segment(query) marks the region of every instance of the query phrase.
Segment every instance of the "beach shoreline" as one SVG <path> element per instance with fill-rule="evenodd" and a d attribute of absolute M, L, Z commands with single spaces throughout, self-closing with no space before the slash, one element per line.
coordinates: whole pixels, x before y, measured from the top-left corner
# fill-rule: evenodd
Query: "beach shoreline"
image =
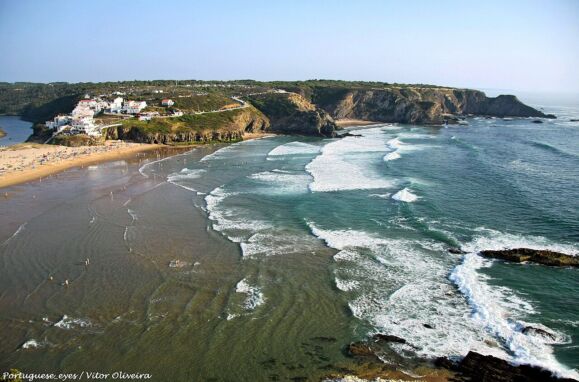
<path fill-rule="evenodd" d="M 338 127 L 345 128 L 345 127 L 362 126 L 366 126 L 380 124 L 383 122 L 358 119 L 349 119 L 345 118 L 343 119 L 337 119 L 334 121 Z"/>
<path fill-rule="evenodd" d="M 5 147 L 0 149 L 0 189 L 40 179 L 70 169 L 87 165 L 121 159 L 140 153 L 157 149 L 166 148 L 178 150 L 190 149 L 192 145 L 174 146 L 158 144 L 137 143 L 118 141 L 107 141 L 103 146 L 88 146 L 72 147 L 26 143 L 18 145 Z M 243 140 L 258 139 L 274 135 L 266 133 L 246 133 Z"/>
<path fill-rule="evenodd" d="M 20 145 L 7 147 L 0 150 L 0 188 L 3 188 L 36 180 L 59 173 L 66 170 L 91 164 L 121 159 L 135 154 L 160 148 L 165 146 L 150 144 L 119 142 L 109 142 L 102 146 L 90 146 L 72 147 L 32 144 L 25 143 Z"/>

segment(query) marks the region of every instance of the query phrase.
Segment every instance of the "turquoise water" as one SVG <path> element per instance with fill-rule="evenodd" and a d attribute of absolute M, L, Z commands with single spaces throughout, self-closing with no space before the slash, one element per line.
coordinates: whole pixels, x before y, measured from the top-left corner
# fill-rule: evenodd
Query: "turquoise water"
<path fill-rule="evenodd" d="M 470 126 L 429 127 L 381 125 L 355 129 L 360 136 L 337 139 L 277 136 L 228 145 L 204 146 L 180 154 L 161 152 L 69 171 L 39 181 L 2 190 L 9 195 L 0 201 L 0 369 L 15 367 L 25 371 L 101 371 L 150 372 L 156 380 L 318 380 L 329 373 L 356 367 L 344 353 L 344 346 L 378 332 L 404 337 L 408 344 L 394 344 L 381 356 L 392 365 L 412 372 L 416 359 L 463 356 L 471 350 L 492 354 L 515 362 L 535 364 L 576 378 L 579 365 L 579 279 L 577 270 L 491 261 L 476 255 L 479 250 L 512 247 L 549 248 L 573 254 L 579 252 L 579 124 L 568 120 L 578 112 L 567 108 L 563 118 L 534 125 L 531 120 L 469 119 Z M 549 338 L 522 331 L 528 325 L 550 332 Z M 447 247 L 462 247 L 466 255 L 449 254 Z"/>
<path fill-rule="evenodd" d="M 0 128 L 2 128 L 7 135 L 0 139 L 0 146 L 8 146 L 23 142 L 27 140 L 32 133 L 32 123 L 25 121 L 21 120 L 18 116 L 0 116 Z"/>
<path fill-rule="evenodd" d="M 485 260 L 476 254 L 479 250 L 518 247 L 549 248 L 573 254 L 579 252 L 579 124 L 563 120 L 535 124 L 529 120 L 471 119 L 468 127 L 428 128 L 412 126 L 378 126 L 356 130 L 362 137 L 348 137 L 337 141 L 279 137 L 230 146 L 170 176 L 171 182 L 204 194 L 211 226 L 241 246 L 243 258 L 248 260 L 313 251 L 320 242 L 338 251 L 331 266 L 335 288 L 347 301 L 350 312 L 362 323 L 358 330 L 364 333 L 384 332 L 405 338 L 410 345 L 396 345 L 395 350 L 408 357 L 462 356 L 473 349 L 517 362 L 539 365 L 564 374 L 578 375 L 569 369 L 579 368 L 579 302 L 579 277 L 576 269 L 557 269 L 531 265 L 515 265 Z M 254 280 L 242 288 L 248 299 L 247 311 L 268 303 L 270 284 Z M 528 324 L 552 332 L 552 339 L 521 333 Z M 447 247 L 463 247 L 468 255 L 450 255 Z M 225 180 L 223 170 L 235 173 Z"/>

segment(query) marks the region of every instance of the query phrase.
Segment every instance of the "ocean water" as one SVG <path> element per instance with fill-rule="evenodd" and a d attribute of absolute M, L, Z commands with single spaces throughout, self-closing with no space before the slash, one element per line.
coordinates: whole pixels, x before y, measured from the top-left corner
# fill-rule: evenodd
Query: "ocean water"
<path fill-rule="evenodd" d="M 18 116 L 0 116 L 0 127 L 7 135 L 1 138 L 0 139 L 0 146 L 10 146 L 19 143 L 25 142 L 32 133 L 32 123 L 25 121 L 21 120 Z"/>
<path fill-rule="evenodd" d="M 112 163 L 66 173 L 56 179 L 10 189 L 11 197 L 2 202 L 0 294 L 0 366 L 42 370 L 117 369 L 150 372 L 162 379 L 272 380 L 304 377 L 315 380 L 352 362 L 343 353 L 344 345 L 380 332 L 405 338 L 408 344 L 395 344 L 382 358 L 408 368 L 405 361 L 463 356 L 472 350 L 501 357 L 512 362 L 539 365 L 561 375 L 579 378 L 579 272 L 573 269 L 485 260 L 477 254 L 480 250 L 519 247 L 548 248 L 571 254 L 579 254 L 579 123 L 569 121 L 579 110 L 566 108 L 564 118 L 538 124 L 526 119 L 513 120 L 470 118 L 468 126 L 422 127 L 407 125 L 378 125 L 355 129 L 360 136 L 336 139 L 278 136 L 221 146 L 203 147 L 169 156 L 162 155 Z M 522 331 L 527 325 L 547 331 L 548 337 Z M 448 254 L 448 247 L 462 247 L 466 255 Z M 58 284 L 67 277 L 72 283 L 67 287 Z M 92 262 L 87 268 L 82 263 L 88 256 Z M 545 108 L 558 115 L 558 107 Z"/>

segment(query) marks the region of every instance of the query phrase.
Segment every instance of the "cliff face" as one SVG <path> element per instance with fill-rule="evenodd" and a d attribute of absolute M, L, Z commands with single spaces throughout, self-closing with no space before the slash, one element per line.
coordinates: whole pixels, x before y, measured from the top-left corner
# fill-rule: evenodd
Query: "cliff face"
<path fill-rule="evenodd" d="M 531 117 L 554 118 L 522 103 L 515 96 L 503 95 L 494 98 L 486 96 L 483 92 L 466 89 L 406 87 L 400 88 L 392 88 L 372 90 L 360 89 L 315 88 L 312 93 L 312 101 L 325 110 L 333 117 L 337 119 L 347 118 L 389 122 L 425 124 L 441 124 L 449 115 L 460 116 L 468 114 L 501 117 Z"/>
<path fill-rule="evenodd" d="M 249 97 L 249 101 L 267 117 L 271 124 L 271 131 L 276 133 L 297 134 L 320 136 L 333 137 L 337 128 L 333 120 L 327 112 L 313 104 L 300 95 L 293 93 L 269 93 Z"/>
<path fill-rule="evenodd" d="M 155 124 L 139 121 L 130 121 L 122 126 L 109 128 L 107 132 L 107 139 L 120 139 L 143 143 L 156 143 L 169 144 L 192 143 L 227 142 L 242 140 L 245 133 L 264 132 L 268 130 L 270 125 L 268 120 L 259 112 L 252 108 L 247 108 L 230 112 L 219 113 L 215 116 L 204 115 L 199 118 L 191 118 L 183 120 L 174 120 L 166 119 L 162 124 L 160 120 L 154 120 Z"/>

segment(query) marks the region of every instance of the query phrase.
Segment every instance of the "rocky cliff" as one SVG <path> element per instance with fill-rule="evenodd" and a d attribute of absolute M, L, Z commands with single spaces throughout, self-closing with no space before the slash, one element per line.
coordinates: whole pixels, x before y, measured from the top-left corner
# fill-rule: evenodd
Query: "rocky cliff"
<path fill-rule="evenodd" d="M 199 115 L 190 115 L 179 118 L 154 119 L 150 121 L 127 120 L 122 126 L 109 128 L 107 132 L 107 139 L 119 139 L 145 143 L 179 144 L 189 143 L 229 142 L 242 140 L 245 133 L 266 132 L 270 126 L 269 120 L 260 112 L 252 107 L 218 113 L 211 113 Z"/>
<path fill-rule="evenodd" d="M 483 92 L 475 90 L 434 87 L 392 87 L 377 89 L 356 89 L 324 87 L 313 88 L 310 95 L 312 102 L 329 113 L 333 118 L 340 119 L 345 118 L 370 120 L 384 122 L 391 122 L 425 124 L 442 124 L 446 119 L 468 115 L 503 117 L 524 117 L 555 118 L 520 102 L 514 95 L 503 95 L 496 97 L 487 97 Z"/>
<path fill-rule="evenodd" d="M 277 133 L 310 135 L 330 137 L 335 136 L 336 125 L 330 115 L 300 95 L 295 93 L 268 93 L 248 97 L 248 100 L 268 118 L 271 124 L 271 131 Z"/>

